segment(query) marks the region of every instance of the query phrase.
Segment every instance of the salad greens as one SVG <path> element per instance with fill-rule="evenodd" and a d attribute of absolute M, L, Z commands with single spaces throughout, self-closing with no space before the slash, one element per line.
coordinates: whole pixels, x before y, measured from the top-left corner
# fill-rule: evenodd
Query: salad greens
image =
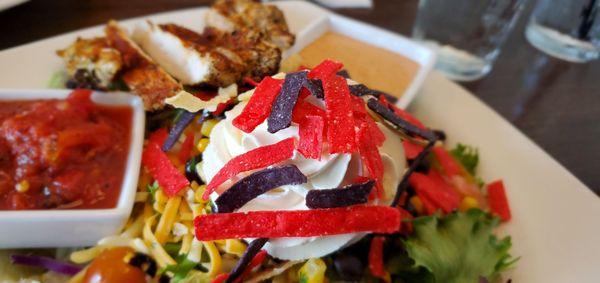
<path fill-rule="evenodd" d="M 455 148 L 450 151 L 451 155 L 458 161 L 462 164 L 465 169 L 472 175 L 475 175 L 475 170 L 479 162 L 479 154 L 477 149 L 473 147 L 459 143 L 458 143 Z"/>
<path fill-rule="evenodd" d="M 501 221 L 478 209 L 473 209 L 466 212 L 456 212 L 443 217 L 437 215 L 417 218 L 413 221 L 414 233 L 404 243 L 408 256 L 414 261 L 413 268 L 420 270 L 420 274 L 427 277 L 422 271 L 425 270 L 432 275 L 434 281 L 424 281 L 435 282 L 455 283 L 464 282 L 478 282 L 480 277 L 492 280 L 498 278 L 500 273 L 512 265 L 516 260 L 508 252 L 511 246 L 511 241 L 510 237 L 499 239 L 491 232 Z M 417 280 L 421 283 L 425 280 Z"/>
<path fill-rule="evenodd" d="M 177 264 L 171 265 L 166 266 L 160 273 L 169 272 L 173 273 L 173 277 L 171 278 L 172 282 L 181 282 L 188 277 L 188 274 L 193 270 L 197 268 L 204 272 L 208 271 L 197 263 L 188 259 L 186 253 L 181 255 L 177 256 L 176 260 Z"/>

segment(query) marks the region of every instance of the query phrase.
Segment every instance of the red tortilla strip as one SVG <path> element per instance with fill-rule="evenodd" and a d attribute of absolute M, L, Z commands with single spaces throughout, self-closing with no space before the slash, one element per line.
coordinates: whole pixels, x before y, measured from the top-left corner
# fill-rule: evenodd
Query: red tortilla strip
<path fill-rule="evenodd" d="M 184 175 L 180 173 L 177 169 L 171 162 L 167 156 L 162 150 L 158 144 L 154 142 L 149 142 L 143 153 L 142 160 L 143 165 L 148 169 L 153 177 L 161 187 L 166 195 L 170 197 L 177 195 L 182 189 L 190 185 L 190 184 Z"/>
<path fill-rule="evenodd" d="M 320 160 L 321 156 L 323 139 L 324 119 L 320 116 L 307 116 L 300 122 L 299 133 L 299 141 L 298 150 L 303 156 L 307 158 L 316 159 Z"/>
<path fill-rule="evenodd" d="M 250 133 L 270 115 L 273 103 L 280 91 L 284 80 L 274 79 L 270 77 L 265 77 L 257 87 L 241 114 L 232 121 L 233 125 L 245 132 Z"/>
<path fill-rule="evenodd" d="M 325 99 L 327 118 L 327 134 L 330 153 L 352 153 L 356 151 L 355 132 L 352 104 L 348 87 L 346 80 L 342 77 L 335 75 L 323 80 L 323 87 L 325 95 Z"/>
<path fill-rule="evenodd" d="M 334 60 L 326 59 L 318 65 L 311 70 L 307 76 L 311 79 L 318 79 L 322 80 L 330 77 L 334 75 L 336 75 L 337 72 L 343 68 L 343 64 Z M 341 77 L 343 78 L 345 82 L 345 78 Z"/>
<path fill-rule="evenodd" d="M 268 238 L 291 237 L 309 237 L 333 235 L 361 232 L 392 233 L 399 231 L 401 224 L 401 214 L 396 208 L 385 206 L 378 206 L 358 205 L 349 207 L 293 211 L 257 211 L 241 213 L 234 213 L 212 214 L 198 216 L 194 221 L 197 240 L 204 241 L 238 238 Z"/>
<path fill-rule="evenodd" d="M 368 172 L 370 177 L 376 181 L 377 196 L 381 199 L 384 195 L 382 182 L 384 170 L 383 163 L 375 140 L 372 138 L 371 131 L 367 123 L 362 123 L 359 128 L 356 138 L 358 144 L 358 148 L 361 159 Z"/>

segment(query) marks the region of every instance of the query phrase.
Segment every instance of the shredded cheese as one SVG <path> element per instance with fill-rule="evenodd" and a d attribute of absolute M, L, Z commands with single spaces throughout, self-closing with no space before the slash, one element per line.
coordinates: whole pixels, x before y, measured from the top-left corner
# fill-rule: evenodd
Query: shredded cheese
<path fill-rule="evenodd" d="M 202 242 L 202 243 L 208 254 L 210 259 L 210 265 L 208 273 L 211 277 L 215 276 L 221 272 L 221 268 L 222 264 L 221 256 L 217 248 L 213 242 L 209 241 L 204 241 L 206 242 Z"/>
<path fill-rule="evenodd" d="M 160 219 L 156 228 L 155 234 L 157 241 L 161 244 L 166 243 L 171 231 L 172 227 L 175 222 L 181 201 L 181 197 L 177 196 L 169 199 L 166 204 L 164 211 Z"/>
<path fill-rule="evenodd" d="M 66 283 L 79 283 L 83 282 L 83 280 L 87 270 L 87 267 L 77 273 L 77 274 L 70 278 L 68 282 Z"/>
<path fill-rule="evenodd" d="M 150 253 L 156 261 L 158 265 L 162 268 L 167 266 L 176 264 L 176 261 L 166 252 L 162 246 L 158 241 L 155 236 L 152 232 L 152 226 L 155 220 L 158 215 L 153 215 L 145 220 L 145 223 L 143 231 L 143 237 L 150 250 Z"/>
<path fill-rule="evenodd" d="M 277 266 L 267 269 L 246 280 L 244 280 L 244 282 L 249 283 L 254 283 L 263 282 L 276 276 L 281 274 L 290 268 L 299 263 L 302 263 L 302 261 L 287 261 Z"/>
<path fill-rule="evenodd" d="M 135 201 L 136 202 L 145 202 L 147 199 L 149 195 L 149 193 L 147 192 L 136 192 Z"/>
<path fill-rule="evenodd" d="M 163 213 L 165 208 L 166 202 L 168 201 L 168 197 L 166 196 L 162 190 L 163 189 L 158 189 L 155 193 L 155 201 L 153 205 L 154 210 L 160 213 Z"/>
<path fill-rule="evenodd" d="M 86 249 L 73 252 L 70 256 L 70 260 L 76 264 L 80 264 L 88 262 L 92 260 L 100 254 L 103 250 L 107 248 L 107 247 L 97 245 L 93 247 Z"/>

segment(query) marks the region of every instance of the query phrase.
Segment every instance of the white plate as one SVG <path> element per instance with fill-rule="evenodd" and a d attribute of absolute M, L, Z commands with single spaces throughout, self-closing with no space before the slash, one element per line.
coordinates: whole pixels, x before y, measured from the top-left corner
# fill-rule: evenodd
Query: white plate
<path fill-rule="evenodd" d="M 506 184 L 513 214 L 513 220 L 501 228 L 513 236 L 513 254 L 521 257 L 516 269 L 506 274 L 516 282 L 600 282 L 600 244 L 597 239 L 600 234 L 600 199 L 542 150 L 502 118 L 463 89 L 434 72 L 425 80 L 425 85 L 411 108 L 421 119 L 435 127 L 446 130 L 451 143 L 459 141 L 478 146 L 482 159 L 479 172 L 487 180 L 502 178 Z M 53 53 L 56 49 L 62 48 L 68 44 L 78 35 L 102 34 L 99 28 L 90 28 L 5 51 L 0 53 L 0 87 L 44 87 L 53 72 L 63 68 L 62 63 Z M 298 44 L 304 44 L 314 38 L 325 20 L 333 24 L 339 17 L 304 1 L 276 2 L 284 11 L 292 30 L 298 34 Z M 200 9 L 190 9 L 145 17 L 157 22 L 176 22 L 195 29 L 200 27 Z M 339 29 L 359 27 L 363 33 L 361 38 L 367 38 L 363 31 L 377 32 L 378 38 L 369 38 L 381 46 L 392 46 L 400 37 L 385 31 L 343 19 L 337 21 Z M 401 49 L 406 42 L 402 39 Z"/>
<path fill-rule="evenodd" d="M 29 0 L 0 0 L 0 11 L 2 11 L 10 8 L 24 3 L 28 1 Z"/>

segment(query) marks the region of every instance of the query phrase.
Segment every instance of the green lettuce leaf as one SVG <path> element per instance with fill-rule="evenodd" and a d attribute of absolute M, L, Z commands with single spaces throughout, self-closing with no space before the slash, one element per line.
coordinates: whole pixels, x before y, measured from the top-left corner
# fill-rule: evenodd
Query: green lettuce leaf
<path fill-rule="evenodd" d="M 477 149 L 473 147 L 459 143 L 455 148 L 450 151 L 451 155 L 458 161 L 462 164 L 465 169 L 472 175 L 475 175 L 475 171 L 477 166 L 479 162 L 479 154 Z"/>
<path fill-rule="evenodd" d="M 414 261 L 413 268 L 427 270 L 432 274 L 435 282 L 454 283 L 462 283 L 479 282 L 480 276 L 492 280 L 498 279 L 500 273 L 512 265 L 517 260 L 512 258 L 509 252 L 511 245 L 511 237 L 506 237 L 500 240 L 491 232 L 499 223 L 499 219 L 493 217 L 478 209 L 474 209 L 464 213 L 459 212 L 448 215 L 444 217 L 432 216 L 416 218 L 413 223 L 414 233 L 404 243 L 409 257 Z"/>
<path fill-rule="evenodd" d="M 173 277 L 172 276 L 171 282 L 181 282 L 185 280 L 190 272 L 196 269 L 200 269 L 202 271 L 206 272 L 207 270 L 197 263 L 188 259 L 186 253 L 181 255 L 177 256 L 176 260 L 177 264 L 167 266 L 160 271 L 161 274 L 167 272 L 171 273 Z"/>

